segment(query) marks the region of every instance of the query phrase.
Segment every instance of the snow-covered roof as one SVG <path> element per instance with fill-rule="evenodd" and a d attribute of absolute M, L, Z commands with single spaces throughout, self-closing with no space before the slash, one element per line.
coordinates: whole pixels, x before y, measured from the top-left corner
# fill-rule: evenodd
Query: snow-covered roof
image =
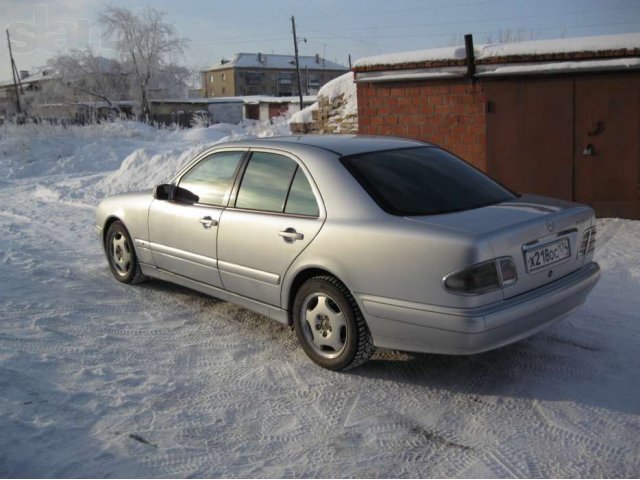
<path fill-rule="evenodd" d="M 20 83 L 23 85 L 32 83 L 40 81 L 47 79 L 53 78 L 57 75 L 55 71 L 51 66 L 42 66 L 34 69 L 34 71 L 28 73 L 24 78 L 20 78 Z M 0 82 L 0 88 L 5 87 L 11 86 L 12 87 L 14 83 L 12 79 Z"/>
<path fill-rule="evenodd" d="M 251 96 L 239 96 L 196 98 L 174 99 L 152 99 L 150 103 L 197 104 L 233 103 L 253 104 L 266 103 L 295 103 L 299 102 L 299 97 L 281 97 L 258 95 Z M 316 95 L 309 95 L 307 96 L 303 96 L 303 103 L 310 104 L 316 101 Z"/>
<path fill-rule="evenodd" d="M 630 50 L 640 55 L 640 32 L 627 34 L 598 36 L 528 41 L 512 43 L 474 45 L 474 55 L 477 62 L 487 61 L 499 58 L 587 52 L 594 52 Z M 397 65 L 417 63 L 465 60 L 465 46 L 432 49 L 404 52 L 367 57 L 357 60 L 353 66 L 357 69 L 376 66 Z"/>
<path fill-rule="evenodd" d="M 24 85 L 54 78 L 58 75 L 58 73 L 53 66 L 49 65 L 36 67 L 30 71 L 28 73 L 24 78 L 20 77 L 20 83 Z M 104 73 L 118 72 L 119 63 L 115 60 L 100 56 L 95 58 L 97 68 Z M 13 79 L 0 82 L 0 88 L 9 86 L 13 86 Z"/>
<path fill-rule="evenodd" d="M 291 55 L 268 54 L 258 53 L 238 53 L 227 59 L 224 59 L 218 64 L 211 67 L 205 71 L 226 69 L 231 68 L 274 69 L 291 69 L 295 68 L 295 57 Z M 327 60 L 317 56 L 299 56 L 299 64 L 301 69 L 318 70 L 349 70 L 344 66 Z"/>

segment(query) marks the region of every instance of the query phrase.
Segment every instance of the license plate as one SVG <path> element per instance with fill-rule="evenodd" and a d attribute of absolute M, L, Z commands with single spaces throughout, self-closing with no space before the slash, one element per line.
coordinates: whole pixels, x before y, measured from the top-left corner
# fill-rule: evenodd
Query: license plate
<path fill-rule="evenodd" d="M 555 242 L 536 248 L 531 249 L 525 252 L 525 260 L 527 272 L 532 272 L 541 269 L 559 262 L 571 256 L 569 242 L 568 237 Z"/>

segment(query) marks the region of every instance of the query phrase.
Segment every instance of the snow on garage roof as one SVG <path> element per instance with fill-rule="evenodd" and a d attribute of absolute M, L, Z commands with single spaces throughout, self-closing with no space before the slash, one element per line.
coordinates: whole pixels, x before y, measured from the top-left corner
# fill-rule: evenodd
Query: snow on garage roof
<path fill-rule="evenodd" d="M 640 32 L 627 34 L 529 41 L 512 43 L 476 45 L 474 51 L 476 61 L 507 57 L 586 52 L 595 52 L 615 50 L 631 50 L 640 56 Z M 356 69 L 376 66 L 393 65 L 399 65 L 413 63 L 447 61 L 458 61 L 466 59 L 464 46 L 458 46 L 424 50 L 395 53 L 362 58 L 355 62 Z"/>

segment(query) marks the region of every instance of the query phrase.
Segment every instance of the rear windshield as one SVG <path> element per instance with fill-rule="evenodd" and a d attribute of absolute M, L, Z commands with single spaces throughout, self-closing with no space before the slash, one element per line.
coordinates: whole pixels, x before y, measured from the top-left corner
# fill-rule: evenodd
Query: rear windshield
<path fill-rule="evenodd" d="M 438 214 L 471 209 L 503 202 L 514 198 L 514 194 L 454 155 L 435 147 L 420 147 L 416 148 L 373 152 L 341 158 L 342 162 L 382 209 L 392 214 L 405 216 Z"/>

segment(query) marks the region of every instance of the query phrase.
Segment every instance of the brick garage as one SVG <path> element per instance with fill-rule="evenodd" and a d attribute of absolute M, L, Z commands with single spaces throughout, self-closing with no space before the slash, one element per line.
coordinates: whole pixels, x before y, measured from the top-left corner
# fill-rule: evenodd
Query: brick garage
<path fill-rule="evenodd" d="M 390 56 L 375 57 L 356 63 L 354 70 L 357 84 L 359 129 L 360 134 L 395 135 L 433 142 L 451 151 L 515 190 L 541 194 L 587 203 L 594 207 L 598 215 L 640 219 L 640 34 L 594 38 L 588 42 L 567 39 L 567 47 L 588 45 L 589 50 L 573 51 L 548 41 L 525 42 L 520 53 L 517 45 L 500 49 L 493 55 L 482 55 L 473 62 L 474 75 L 470 77 L 464 51 L 451 49 L 451 58 L 430 58 L 430 51 L 416 52 L 418 60 L 389 62 Z M 551 51 L 543 52 L 547 44 Z M 421 52 L 427 60 L 419 59 Z"/>
<path fill-rule="evenodd" d="M 485 146 L 486 142 L 486 124 L 485 113 L 486 97 L 481 84 L 471 84 L 467 82 L 441 81 L 417 82 L 363 83 L 358 84 L 358 100 L 359 134 L 392 135 L 427 140 L 438 144 L 464 158 L 479 168 L 486 170 Z"/>

